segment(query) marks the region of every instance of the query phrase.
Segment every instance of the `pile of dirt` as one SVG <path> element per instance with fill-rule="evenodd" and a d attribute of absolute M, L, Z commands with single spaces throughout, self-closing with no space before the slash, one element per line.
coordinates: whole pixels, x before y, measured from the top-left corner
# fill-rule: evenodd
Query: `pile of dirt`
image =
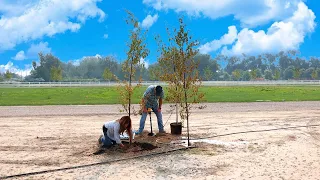
<path fill-rule="evenodd" d="M 128 140 L 122 140 L 122 142 L 125 146 L 125 148 L 121 148 L 117 145 L 110 148 L 100 148 L 101 146 L 101 138 L 99 138 L 98 143 L 98 149 L 92 154 L 97 155 L 105 153 L 112 153 L 113 156 L 118 154 L 122 156 L 121 154 L 125 153 L 129 154 L 131 153 L 135 154 L 140 152 L 151 151 L 157 149 L 161 150 L 170 149 L 172 140 L 173 141 L 180 140 L 182 136 L 178 136 L 167 133 L 159 133 L 154 136 L 148 136 L 148 131 L 144 131 L 141 135 L 135 136 L 134 142 L 130 145 Z"/>
<path fill-rule="evenodd" d="M 158 147 L 150 143 L 142 142 L 135 142 L 131 145 L 133 145 L 133 148 L 137 148 L 137 147 L 141 149 L 141 151 L 148 150 L 152 150 L 158 148 Z"/>
<path fill-rule="evenodd" d="M 106 152 L 107 151 L 114 151 L 112 152 L 118 151 L 120 153 L 136 152 L 143 151 L 149 151 L 158 148 L 158 147 L 150 143 L 144 142 L 135 142 L 130 145 L 129 144 L 128 142 L 123 142 L 123 143 L 125 146 L 125 148 L 121 149 L 120 147 L 116 146 L 114 146 L 110 148 L 100 148 L 96 150 L 93 154 L 96 155 L 102 154 Z"/>

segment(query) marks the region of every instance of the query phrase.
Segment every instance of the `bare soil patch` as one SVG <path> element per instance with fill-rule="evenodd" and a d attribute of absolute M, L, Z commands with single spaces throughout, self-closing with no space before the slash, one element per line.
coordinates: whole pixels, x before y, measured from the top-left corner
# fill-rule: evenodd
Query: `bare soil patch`
<path fill-rule="evenodd" d="M 320 179 L 320 127 L 315 125 L 320 124 L 320 102 L 286 102 L 270 103 L 226 103 L 206 104 L 207 108 L 202 110 L 195 110 L 191 116 L 190 124 L 191 143 L 199 148 L 129 160 L 108 164 L 51 173 L 41 174 L 19 179 L 119 179 L 179 179 Z M 184 147 L 185 143 L 180 141 L 181 137 L 172 135 L 168 133 L 163 136 L 146 136 L 151 125 L 146 121 L 145 133 L 141 136 L 136 136 L 134 144 L 123 151 L 115 147 L 96 155 L 92 154 L 97 151 L 97 141 L 102 132 L 101 127 L 105 121 L 113 120 L 121 116 L 117 111 L 118 106 L 42 106 L 40 107 L 0 107 L 0 176 L 4 176 L 30 172 L 102 162 L 114 159 L 146 155 L 150 153 L 166 151 L 179 147 Z M 170 133 L 169 123 L 175 121 L 175 117 L 166 112 L 164 106 L 163 117 L 166 123 L 165 130 Z M 140 116 L 133 116 L 133 128 L 138 129 Z M 195 142 L 199 138 L 211 137 L 218 134 L 215 138 L 208 138 L 206 142 Z M 153 117 L 153 128 L 157 133 L 157 123 Z M 306 126 L 298 128 L 282 129 L 295 126 Z M 270 131 L 262 131 L 267 129 L 279 129 Z M 187 135 L 184 127 L 183 136 Z M 259 132 L 249 132 L 262 130 Z M 230 134 L 225 136 L 218 135 Z"/>

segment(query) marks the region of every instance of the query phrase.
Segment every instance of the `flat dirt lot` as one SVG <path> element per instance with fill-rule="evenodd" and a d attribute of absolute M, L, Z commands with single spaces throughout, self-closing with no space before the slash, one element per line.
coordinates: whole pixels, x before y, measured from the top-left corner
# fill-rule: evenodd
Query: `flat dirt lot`
<path fill-rule="evenodd" d="M 291 179 L 320 179 L 320 126 L 320 102 L 260 102 L 258 103 L 223 103 L 205 104 L 207 108 L 194 110 L 190 122 L 191 139 L 204 138 L 204 142 L 191 141 L 197 148 L 158 155 L 87 167 L 22 177 L 17 179 L 174 179 Z M 160 148 L 148 151 L 120 151 L 113 149 L 98 155 L 92 155 L 97 149 L 97 140 L 101 133 L 102 123 L 122 116 L 117 109 L 121 106 L 100 105 L 98 106 L 68 106 L 0 107 L 0 177 L 18 174 L 87 164 L 169 150 L 183 145 L 183 143 L 169 143 L 180 138 L 168 134 L 160 137 L 136 136 L 137 141 L 149 141 Z M 167 104 L 163 109 L 163 113 L 166 131 L 170 132 L 169 122 L 175 122 L 175 115 L 171 116 L 165 109 L 169 109 Z M 138 128 L 140 116 L 132 116 L 134 129 Z M 155 115 L 153 115 L 153 127 L 157 132 L 157 127 Z M 149 130 L 149 119 L 147 119 L 145 130 Z M 211 137 L 215 135 L 223 136 Z M 303 126 L 296 128 L 291 127 Z"/>

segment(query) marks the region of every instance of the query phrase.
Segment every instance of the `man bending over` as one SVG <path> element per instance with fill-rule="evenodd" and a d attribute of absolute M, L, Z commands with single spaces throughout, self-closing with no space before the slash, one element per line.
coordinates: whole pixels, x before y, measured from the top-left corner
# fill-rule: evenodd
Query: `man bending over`
<path fill-rule="evenodd" d="M 164 97 L 164 94 L 161 86 L 157 85 L 150 85 L 146 90 L 143 95 L 142 102 L 142 106 L 143 110 L 141 119 L 140 120 L 140 125 L 139 130 L 134 133 L 137 134 L 137 135 L 142 133 L 145 125 L 146 118 L 148 113 L 148 109 L 151 108 L 156 115 L 158 125 L 159 133 L 165 133 L 164 129 L 163 124 L 161 109 L 162 105 L 162 101 Z"/>

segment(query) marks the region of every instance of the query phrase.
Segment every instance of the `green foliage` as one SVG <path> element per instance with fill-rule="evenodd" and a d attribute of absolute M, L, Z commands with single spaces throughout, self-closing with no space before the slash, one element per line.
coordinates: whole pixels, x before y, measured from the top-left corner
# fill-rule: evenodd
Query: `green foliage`
<path fill-rule="evenodd" d="M 153 81 L 159 81 L 160 79 L 161 69 L 158 63 L 156 63 L 154 64 L 149 66 L 148 70 L 149 74 L 149 79 Z"/>
<path fill-rule="evenodd" d="M 262 78 L 263 76 L 263 75 L 261 71 L 262 70 L 258 68 L 256 69 L 255 70 L 257 79 L 258 78 Z"/>
<path fill-rule="evenodd" d="M 311 74 L 316 75 L 314 69 L 320 68 L 320 59 L 315 57 L 308 59 L 300 58 L 297 52 L 291 51 L 286 52 L 280 52 L 276 54 L 263 54 L 256 56 L 248 56 L 244 54 L 243 56 L 229 57 L 218 55 L 216 58 L 206 54 L 196 54 L 195 59 L 198 63 L 198 73 L 200 79 L 206 79 L 205 72 L 206 67 L 210 67 L 214 75 L 213 80 L 226 80 L 226 78 L 222 78 L 223 74 L 216 73 L 217 70 L 221 72 L 226 72 L 231 75 L 236 70 L 246 71 L 251 70 L 251 74 L 252 78 L 265 77 L 265 70 L 272 70 L 275 80 L 284 79 L 288 79 L 288 75 L 292 80 L 298 74 L 290 76 L 291 70 L 287 70 L 287 73 L 284 71 L 290 67 L 294 71 L 295 68 L 300 69 L 300 77 L 295 79 L 314 79 Z M 40 64 L 37 66 L 36 62 L 32 63 L 31 75 L 25 79 L 34 81 L 39 80 L 51 81 L 51 77 L 50 73 L 53 66 L 57 67 L 61 66 L 63 80 L 76 81 L 80 79 L 97 80 L 102 80 L 105 68 L 109 68 L 112 73 L 116 76 L 118 80 L 128 80 L 128 73 L 125 73 L 122 69 L 124 63 L 122 63 L 113 56 L 99 57 L 101 56 L 85 57 L 77 62 L 61 62 L 58 57 L 55 57 L 50 54 L 45 55 L 41 54 L 39 57 Z M 143 80 L 159 80 L 159 66 L 156 64 L 151 64 L 148 69 L 141 64 L 133 67 L 136 72 L 133 78 L 137 80 L 142 77 Z M 220 67 L 221 61 L 225 61 L 226 67 L 220 70 Z M 242 73 L 238 79 L 233 76 L 233 80 L 242 80 Z M 173 69 L 173 64 L 168 65 Z"/>
<path fill-rule="evenodd" d="M 204 74 L 205 80 L 209 81 L 212 80 L 214 74 L 213 73 L 209 66 L 207 66 L 204 70 Z"/>
<path fill-rule="evenodd" d="M 250 72 L 246 71 L 245 71 L 242 76 L 242 80 L 245 81 L 250 81 L 251 79 L 251 77 Z"/>
<path fill-rule="evenodd" d="M 231 77 L 230 76 L 227 72 L 224 72 L 223 75 L 223 80 L 228 81 L 230 81 Z"/>
<path fill-rule="evenodd" d="M 287 68 L 284 72 L 284 79 L 289 80 L 287 79 L 292 79 L 294 77 L 294 73 L 293 66 L 291 66 Z"/>
<path fill-rule="evenodd" d="M 131 105 L 132 96 L 136 88 L 141 86 L 140 82 L 142 81 L 142 76 L 139 77 L 139 83 L 135 86 L 132 85 L 132 83 L 135 79 L 136 70 L 142 68 L 140 67 L 144 65 L 141 63 L 141 59 L 145 59 L 148 55 L 149 51 L 146 46 L 146 33 L 147 32 L 143 33 L 141 28 L 138 24 L 138 20 L 135 18 L 134 14 L 127 10 L 128 17 L 126 23 L 133 26 L 132 30 L 130 32 L 130 41 L 126 45 L 130 48 L 127 52 L 127 58 L 122 65 L 122 71 L 124 72 L 124 76 L 125 80 L 124 79 L 118 88 L 120 95 L 120 102 L 123 108 L 128 114 L 130 117 L 132 108 Z"/>
<path fill-rule="evenodd" d="M 275 80 L 279 80 L 281 76 L 281 74 L 279 70 L 277 69 L 276 68 L 274 78 Z"/>
<path fill-rule="evenodd" d="M 104 73 L 103 71 L 103 76 L 104 80 L 106 80 L 110 81 L 113 77 L 113 75 L 109 68 L 105 68 Z"/>
<path fill-rule="evenodd" d="M 238 69 L 236 69 L 236 70 L 232 72 L 232 79 L 236 81 L 239 81 L 241 77 L 241 71 Z"/>
<path fill-rule="evenodd" d="M 313 80 L 319 79 L 318 78 L 318 71 L 315 69 L 313 69 L 311 76 Z"/>
<path fill-rule="evenodd" d="M 201 79 L 206 79 L 209 77 L 206 77 L 206 72 L 209 72 L 205 70 L 207 69 L 211 69 L 209 70 L 214 74 L 220 68 L 219 64 L 218 64 L 216 59 L 212 59 L 210 55 L 206 54 L 197 54 L 194 58 L 198 63 L 199 77 L 203 78 Z M 209 79 L 212 80 L 213 76 L 212 74 L 212 77 Z"/>
<path fill-rule="evenodd" d="M 0 88 L 0 105 L 3 106 L 26 105 L 67 105 L 112 104 L 118 104 L 119 95 L 117 87 L 55 87 L 51 88 Z M 258 100 L 283 101 L 320 101 L 320 86 L 244 86 L 232 86 L 228 87 L 222 86 L 224 87 L 201 87 L 198 91 L 207 95 L 200 101 L 209 103 L 216 102 L 254 102 Z M 141 95 L 144 91 L 146 87 L 141 87 L 133 94 L 132 101 L 134 103 L 139 103 L 141 99 Z M 167 87 L 164 87 L 164 91 L 167 91 Z"/>
<path fill-rule="evenodd" d="M 50 79 L 53 81 L 58 81 L 62 80 L 62 69 L 59 65 L 59 67 L 52 66 L 54 67 L 51 67 L 50 75 L 51 77 Z"/>
<path fill-rule="evenodd" d="M 48 54 L 44 55 L 41 53 L 39 53 L 40 65 L 41 66 L 36 66 L 35 62 L 34 64 L 33 62 L 33 66 L 35 69 L 34 76 L 35 74 L 37 78 L 42 78 L 46 81 L 47 81 L 56 80 L 51 78 L 56 76 L 55 75 L 51 75 L 51 70 L 59 67 L 60 65 L 61 67 L 61 61 L 56 57 L 51 54 Z M 61 77 L 56 77 L 59 78 Z M 55 70 L 54 72 L 56 72 Z"/>
<path fill-rule="evenodd" d="M 254 69 L 250 71 L 250 75 L 253 80 L 254 78 L 254 80 L 258 78 L 257 69 Z"/>
<path fill-rule="evenodd" d="M 298 68 L 294 68 L 293 78 L 296 80 L 298 80 L 300 78 L 301 74 L 301 70 Z"/>
<path fill-rule="evenodd" d="M 4 76 L 6 80 L 10 80 L 12 77 L 13 75 L 8 69 L 5 74 L 4 75 Z"/>
<path fill-rule="evenodd" d="M 265 70 L 264 75 L 265 77 L 264 78 L 268 80 L 273 80 L 273 76 L 271 71 L 269 70 Z"/>
<path fill-rule="evenodd" d="M 158 60 L 159 66 L 160 64 L 162 75 L 161 73 L 160 79 L 169 83 L 167 90 L 166 100 L 170 102 L 180 103 L 180 114 L 181 120 L 189 119 L 191 104 L 200 102 L 204 95 L 199 89 L 201 85 L 201 80 L 198 69 L 199 65 L 199 59 L 195 58 L 198 53 L 196 46 L 200 43 L 192 39 L 188 30 L 187 30 L 182 18 L 179 18 L 179 28 L 174 30 L 172 36 L 169 29 L 167 28 L 168 35 L 169 37 L 168 41 L 168 45 L 163 43 L 164 42 L 160 40 L 160 36 L 155 39 L 158 40 L 159 48 L 161 54 Z"/>

